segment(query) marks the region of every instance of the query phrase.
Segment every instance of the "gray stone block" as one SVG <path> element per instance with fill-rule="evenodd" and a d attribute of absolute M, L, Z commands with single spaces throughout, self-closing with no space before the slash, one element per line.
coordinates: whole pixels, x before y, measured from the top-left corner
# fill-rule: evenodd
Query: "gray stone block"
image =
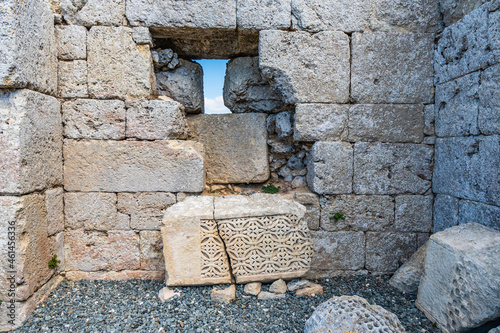
<path fill-rule="evenodd" d="M 424 134 L 424 117 L 422 105 L 387 105 L 383 104 L 379 105 L 374 104 L 368 105 L 352 105 L 349 109 L 349 122 L 348 141 L 352 142 L 363 141 L 402 142 L 409 142 L 418 143 L 422 142 Z"/>
<path fill-rule="evenodd" d="M 478 125 L 481 133 L 486 135 L 495 134 L 500 134 L 500 79 L 499 81 L 500 73 L 500 63 L 487 69 L 481 73 L 480 81 L 481 83 L 479 89 L 479 102 Z"/>
<path fill-rule="evenodd" d="M 495 57 L 495 63 L 500 63 L 500 6 L 498 2 L 493 1 L 489 3 L 490 7 L 490 10 L 495 9 L 495 12 L 490 12 L 489 17 L 488 33 L 490 48 Z"/>
<path fill-rule="evenodd" d="M 297 104 L 295 112 L 294 137 L 294 141 L 325 141 L 330 139 L 337 140 L 345 137 L 347 124 L 349 107 L 348 105 L 326 104 Z"/>
<path fill-rule="evenodd" d="M 310 153 L 308 164 L 307 182 L 311 190 L 319 194 L 347 194 L 352 193 L 353 177 L 353 148 L 350 143 L 342 142 L 323 142 L 321 141 L 314 144 Z"/>
<path fill-rule="evenodd" d="M 70 25 L 66 26 L 62 25 L 55 26 L 55 32 L 58 45 L 58 58 L 61 60 L 85 60 L 87 56 L 87 50 L 86 46 L 87 42 L 87 30 L 85 27 L 81 26 Z"/>
<path fill-rule="evenodd" d="M 423 274 L 425 257 L 426 252 L 428 244 L 429 243 L 425 243 L 411 256 L 409 260 L 400 267 L 391 278 L 389 282 L 390 285 L 405 293 L 411 293 L 415 294 L 418 292 L 418 288 L 422 274 Z"/>
<path fill-rule="evenodd" d="M 488 205 L 473 201 L 461 200 L 459 204 L 459 217 L 458 215 L 459 224 L 464 224 L 473 222 L 481 224 L 493 229 L 500 231 L 500 207 L 496 206 Z"/>
<path fill-rule="evenodd" d="M 88 74 L 87 61 L 83 60 L 77 60 L 73 61 L 59 61 L 58 66 L 58 87 L 57 92 L 59 97 L 66 98 L 81 98 L 88 97 Z"/>
<path fill-rule="evenodd" d="M 432 213 L 433 209 L 433 196 L 431 195 L 424 196 L 418 195 L 403 195 L 399 196 L 396 196 L 395 203 L 395 222 L 394 224 L 395 230 L 403 232 L 420 232 L 427 233 L 431 231 L 433 222 L 433 217 Z"/>
<path fill-rule="evenodd" d="M 125 11 L 125 0 L 60 0 L 61 7 L 64 18 L 69 24 L 76 25 L 82 25 L 88 27 L 100 25 L 104 25 L 119 26 L 125 23 L 124 19 Z"/>
<path fill-rule="evenodd" d="M 245 30 L 268 30 L 287 29 L 291 27 L 291 0 L 238 0 L 236 9 L 238 29 Z"/>
<path fill-rule="evenodd" d="M 443 21 L 446 26 L 450 26 L 458 21 L 468 14 L 489 0 L 469 0 L 465 1 L 447 0 L 440 0 L 441 11 L 443 15 Z"/>
<path fill-rule="evenodd" d="M 459 199 L 446 195 L 437 194 L 434 201 L 433 218 L 433 232 L 436 233 L 451 227 L 458 225 Z"/>
<path fill-rule="evenodd" d="M 370 143 L 360 142 L 355 144 L 354 149 L 354 193 L 359 194 L 403 194 L 407 193 L 418 194 L 424 194 L 430 189 L 431 185 L 433 158 L 434 149 L 430 146 L 425 145 L 409 144 Z"/>
<path fill-rule="evenodd" d="M 315 231 L 311 231 L 311 240 L 313 244 L 313 253 L 311 265 L 311 270 L 315 271 L 334 270 L 361 270 L 365 265 L 365 236 L 363 232 L 355 232 L 341 231 L 337 232 Z"/>
<path fill-rule="evenodd" d="M 433 104 L 429 104 L 431 105 L 426 105 L 424 108 L 424 134 L 430 136 L 436 135 L 435 134 L 435 123 L 436 119 L 435 114 L 435 105 Z"/>
<path fill-rule="evenodd" d="M 433 98 L 433 50 L 434 38 L 433 34 L 371 32 L 366 33 L 355 33 L 352 37 L 351 96 L 357 103 L 400 103 L 404 104 L 425 103 L 431 103 Z"/>
<path fill-rule="evenodd" d="M 405 31 L 431 33 L 435 33 L 440 26 L 440 21 L 439 2 L 434 0 L 378 0 L 373 2 L 373 8 L 374 12 L 370 24 L 372 30 L 393 31 Z"/>
<path fill-rule="evenodd" d="M 405 262 L 406 262 L 417 249 L 416 244 L 416 234 L 410 233 L 378 232 L 367 232 L 366 237 L 366 269 L 374 273 L 381 273 L 394 272 Z"/>

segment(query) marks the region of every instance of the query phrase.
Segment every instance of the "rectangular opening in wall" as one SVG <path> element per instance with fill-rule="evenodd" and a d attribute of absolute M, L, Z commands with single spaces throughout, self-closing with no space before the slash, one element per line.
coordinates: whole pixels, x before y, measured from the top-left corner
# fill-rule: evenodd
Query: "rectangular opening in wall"
<path fill-rule="evenodd" d="M 232 112 L 224 105 L 223 93 L 224 81 L 226 71 L 226 67 L 228 60 L 212 59 L 203 59 L 195 61 L 202 66 L 203 70 L 204 107 L 204 114 L 227 114 Z"/>

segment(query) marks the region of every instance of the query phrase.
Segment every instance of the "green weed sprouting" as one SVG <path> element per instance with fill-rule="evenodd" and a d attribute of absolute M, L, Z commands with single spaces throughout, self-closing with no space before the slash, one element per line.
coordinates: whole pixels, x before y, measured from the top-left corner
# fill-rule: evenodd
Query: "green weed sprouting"
<path fill-rule="evenodd" d="M 272 184 L 272 183 L 270 183 L 267 185 L 262 186 L 262 191 L 265 193 L 273 194 L 278 193 L 281 188 L 280 186 L 277 187 Z"/>
<path fill-rule="evenodd" d="M 48 262 L 48 267 L 52 269 L 53 269 L 57 268 L 58 264 L 62 261 L 58 260 L 57 259 L 57 255 L 53 255 L 52 259 Z"/>
<path fill-rule="evenodd" d="M 343 213 L 339 212 L 336 213 L 336 214 L 331 217 L 330 216 L 330 220 L 335 220 L 335 222 L 339 222 L 337 221 L 341 219 L 344 220 L 346 219 Z"/>

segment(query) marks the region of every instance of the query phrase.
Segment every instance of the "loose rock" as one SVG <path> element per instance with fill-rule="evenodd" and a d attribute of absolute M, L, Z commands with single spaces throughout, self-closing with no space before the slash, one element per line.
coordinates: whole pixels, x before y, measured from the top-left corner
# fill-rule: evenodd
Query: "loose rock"
<path fill-rule="evenodd" d="M 248 294 L 256 296 L 261 292 L 262 283 L 258 282 L 253 282 L 255 283 L 249 283 L 245 285 L 244 290 L 245 293 Z"/>
<path fill-rule="evenodd" d="M 303 279 L 299 280 L 291 281 L 287 287 L 289 289 L 287 290 L 292 292 L 297 290 L 300 289 L 306 288 L 311 286 L 311 282 L 308 280 Z"/>
<path fill-rule="evenodd" d="M 283 279 L 279 279 L 272 283 L 269 289 L 270 292 L 277 294 L 282 294 L 286 293 L 287 289 L 287 285 L 285 281 Z"/>
<path fill-rule="evenodd" d="M 281 298 L 286 298 L 286 294 L 277 294 L 263 291 L 259 293 L 258 298 L 260 300 L 271 300 Z"/>
<path fill-rule="evenodd" d="M 323 295 L 323 286 L 319 285 L 320 284 L 311 283 L 311 286 L 306 288 L 300 289 L 296 291 L 295 295 L 300 297 L 309 296 L 319 296 Z"/>
<path fill-rule="evenodd" d="M 165 287 L 160 290 L 158 295 L 159 299 L 163 302 L 167 301 L 175 297 L 180 296 L 181 293 L 180 292 L 176 292 L 173 290 L 167 287 Z"/>
<path fill-rule="evenodd" d="M 236 288 L 234 284 L 222 290 L 220 290 L 215 287 L 213 289 L 211 293 L 211 299 L 216 302 L 226 303 L 230 303 L 235 300 L 236 300 Z"/>

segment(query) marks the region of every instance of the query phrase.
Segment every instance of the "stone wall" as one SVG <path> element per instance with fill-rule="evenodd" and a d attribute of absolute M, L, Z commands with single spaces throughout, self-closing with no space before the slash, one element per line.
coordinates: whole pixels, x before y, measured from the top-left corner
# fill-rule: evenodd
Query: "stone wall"
<path fill-rule="evenodd" d="M 435 53 L 436 89 L 436 164 L 433 179 L 433 190 L 436 195 L 434 210 L 434 232 L 463 223 L 475 222 L 500 230 L 500 119 L 500 98 L 499 94 L 500 60 L 500 9 L 498 1 L 462 1 L 458 2 L 444 1 L 442 5 L 444 12 L 445 22 L 452 23 L 440 34 Z"/>

